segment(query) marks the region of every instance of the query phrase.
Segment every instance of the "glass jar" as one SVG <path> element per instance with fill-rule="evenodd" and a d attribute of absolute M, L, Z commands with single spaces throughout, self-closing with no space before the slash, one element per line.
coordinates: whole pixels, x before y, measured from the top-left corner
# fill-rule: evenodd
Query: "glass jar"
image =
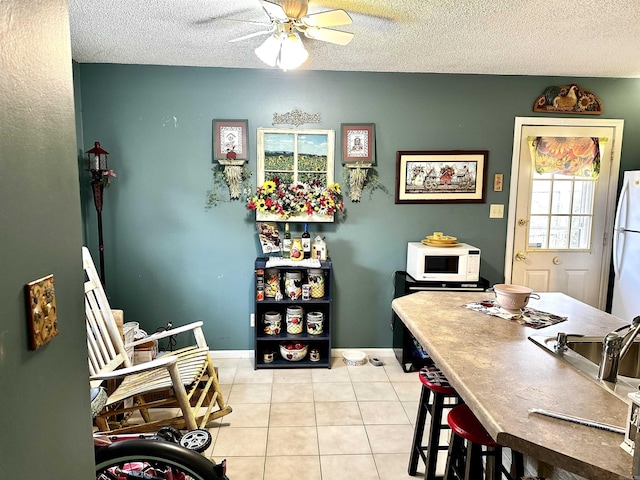
<path fill-rule="evenodd" d="M 324 276 L 324 271 L 321 269 L 308 269 L 308 281 L 311 286 L 311 298 L 320 298 L 324 297 L 325 293 Z"/>
<path fill-rule="evenodd" d="M 302 273 L 299 271 L 286 271 L 285 274 L 285 293 L 287 297 L 292 300 L 296 300 L 300 298 L 302 291 L 301 287 L 302 283 Z"/>
<path fill-rule="evenodd" d="M 280 292 L 280 274 L 279 270 L 274 268 L 270 268 L 265 270 L 265 278 L 264 291 L 265 297 L 270 298 L 276 298 Z"/>
<path fill-rule="evenodd" d="M 313 335 L 318 335 L 323 333 L 323 313 L 319 311 L 309 312 L 307 315 L 307 330 L 308 334 Z"/>
<path fill-rule="evenodd" d="M 303 311 L 302 307 L 296 306 L 287 307 L 286 314 L 286 325 L 287 333 L 292 334 L 298 334 L 302 333 L 303 329 Z"/>
<path fill-rule="evenodd" d="M 263 320 L 264 326 L 264 333 L 268 335 L 279 335 L 281 330 L 281 313 L 272 311 L 270 312 L 265 312 Z"/>

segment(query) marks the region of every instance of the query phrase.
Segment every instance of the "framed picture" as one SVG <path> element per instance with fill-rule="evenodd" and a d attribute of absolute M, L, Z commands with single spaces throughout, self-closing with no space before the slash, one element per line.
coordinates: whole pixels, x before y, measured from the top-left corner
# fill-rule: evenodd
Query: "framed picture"
<path fill-rule="evenodd" d="M 396 178 L 396 189 L 395 204 L 405 203 L 409 204 L 424 203 L 485 203 L 488 151 L 397 151 Z"/>
<path fill-rule="evenodd" d="M 324 188 L 334 182 L 334 154 L 335 130 L 277 129 L 267 128 L 257 128 L 257 135 L 258 150 L 257 155 L 257 184 L 261 185 L 266 180 L 277 178 L 283 184 L 319 182 Z"/>
<path fill-rule="evenodd" d="M 349 124 L 341 123 L 342 141 L 342 161 L 344 165 L 360 163 L 365 163 L 371 165 L 375 165 L 375 124 Z"/>
<path fill-rule="evenodd" d="M 213 120 L 213 149 L 214 153 L 213 160 L 233 159 L 244 160 L 248 160 L 248 120 Z"/>
<path fill-rule="evenodd" d="M 299 183 L 319 186 L 326 192 L 328 186 L 334 183 L 334 160 L 335 130 L 281 129 L 257 128 L 257 185 L 261 186 L 267 180 L 275 181 L 279 187 L 267 194 L 272 202 L 279 203 L 284 201 L 286 209 L 292 209 L 296 206 L 287 199 L 285 195 L 281 195 L 281 190 L 286 190 L 288 186 Z M 332 222 L 335 214 L 311 214 L 297 211 L 287 217 L 287 222 Z M 256 221 L 285 221 L 281 215 L 257 209 L 256 214 Z M 319 197 L 315 197 L 319 202 Z"/>

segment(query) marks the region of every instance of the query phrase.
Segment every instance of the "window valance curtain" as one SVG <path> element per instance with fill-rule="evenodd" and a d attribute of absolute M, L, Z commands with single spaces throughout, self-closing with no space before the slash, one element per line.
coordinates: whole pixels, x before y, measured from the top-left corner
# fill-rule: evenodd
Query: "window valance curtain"
<path fill-rule="evenodd" d="M 528 137 L 529 147 L 536 172 L 540 174 L 553 173 L 593 178 L 598 178 L 600 170 L 600 147 L 606 143 L 607 138 L 587 137 Z"/>

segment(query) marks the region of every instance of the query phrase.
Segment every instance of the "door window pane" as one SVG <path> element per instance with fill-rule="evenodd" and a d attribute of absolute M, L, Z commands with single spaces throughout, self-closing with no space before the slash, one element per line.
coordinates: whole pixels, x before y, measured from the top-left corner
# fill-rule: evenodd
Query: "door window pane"
<path fill-rule="evenodd" d="M 593 208 L 595 204 L 595 181 L 589 178 L 564 175 L 548 174 L 541 175 L 534 172 L 532 182 L 530 206 L 528 248 L 532 250 L 589 250 L 591 246 Z"/>
<path fill-rule="evenodd" d="M 571 199 L 573 187 L 573 182 L 567 181 L 554 181 L 553 196 L 551 212 L 557 214 L 568 214 L 571 210 Z"/>
<path fill-rule="evenodd" d="M 528 246 L 532 249 L 542 249 L 547 248 L 548 242 L 548 224 L 549 216 L 531 216 L 529 224 L 529 237 Z"/>
<path fill-rule="evenodd" d="M 569 216 L 552 216 L 551 219 L 549 242 L 549 249 L 565 249 L 568 247 L 570 218 Z"/>
<path fill-rule="evenodd" d="M 573 216 L 571 220 L 571 235 L 569 248 L 574 249 L 586 249 L 590 248 L 590 242 L 592 227 L 592 216 Z"/>
<path fill-rule="evenodd" d="M 577 214 L 590 214 L 593 209 L 594 200 L 595 182 L 593 181 L 576 181 L 575 183 L 572 213 Z"/>
<path fill-rule="evenodd" d="M 535 180 L 532 185 L 531 214 L 548 214 L 550 210 L 551 200 L 551 194 L 552 182 L 543 180 Z"/>

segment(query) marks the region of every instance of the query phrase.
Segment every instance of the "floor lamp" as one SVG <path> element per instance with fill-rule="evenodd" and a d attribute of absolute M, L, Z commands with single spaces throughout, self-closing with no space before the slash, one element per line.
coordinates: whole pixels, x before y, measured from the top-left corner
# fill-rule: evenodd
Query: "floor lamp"
<path fill-rule="evenodd" d="M 99 251 L 100 278 L 104 288 L 105 284 L 104 249 L 102 221 L 102 215 L 103 195 L 105 186 L 108 185 L 110 177 L 116 174 L 108 168 L 107 158 L 108 152 L 101 148 L 99 142 L 95 142 L 94 147 L 86 152 L 88 156 L 88 166 L 87 170 L 91 172 L 92 176 L 91 182 L 94 204 L 97 214 Z"/>

